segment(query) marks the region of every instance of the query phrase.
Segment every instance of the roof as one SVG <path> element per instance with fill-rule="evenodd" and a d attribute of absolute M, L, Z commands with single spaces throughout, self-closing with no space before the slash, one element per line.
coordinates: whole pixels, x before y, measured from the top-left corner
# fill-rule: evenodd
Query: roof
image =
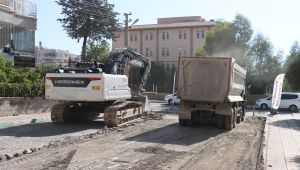
<path fill-rule="evenodd" d="M 164 24 L 156 24 L 140 25 L 135 25 L 131 27 L 131 30 L 148 29 L 156 29 L 177 28 L 192 27 L 196 27 L 212 26 L 216 25 L 216 22 L 212 21 L 207 21 L 203 22 L 182 22 L 178 23 Z"/>

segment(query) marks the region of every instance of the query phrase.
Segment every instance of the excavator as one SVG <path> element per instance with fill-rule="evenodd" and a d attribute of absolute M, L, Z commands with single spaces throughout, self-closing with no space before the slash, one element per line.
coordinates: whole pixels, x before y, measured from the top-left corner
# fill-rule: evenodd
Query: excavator
<path fill-rule="evenodd" d="M 151 63 L 150 59 L 145 57 L 129 48 L 120 48 L 112 51 L 108 57 L 107 61 L 103 64 L 99 64 L 96 62 L 92 63 L 88 66 L 77 64 L 76 65 L 63 68 L 58 68 L 46 74 L 45 79 L 45 98 L 51 100 L 55 100 L 59 102 L 52 107 L 51 116 L 52 122 L 56 124 L 62 124 L 66 122 L 78 120 L 93 120 L 103 113 L 104 123 L 108 126 L 117 126 L 123 123 L 140 117 L 147 107 L 148 103 L 148 97 L 142 95 L 151 67 Z"/>

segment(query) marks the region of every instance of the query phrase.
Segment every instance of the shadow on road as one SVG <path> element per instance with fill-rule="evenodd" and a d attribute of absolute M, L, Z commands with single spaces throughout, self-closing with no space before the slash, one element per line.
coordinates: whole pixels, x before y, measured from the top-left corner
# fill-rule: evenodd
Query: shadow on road
<path fill-rule="evenodd" d="M 291 119 L 280 120 L 269 123 L 274 126 L 279 126 L 277 127 L 292 129 L 300 131 L 300 121 L 299 119 L 295 119 L 291 118 Z M 276 116 L 275 114 L 274 116 Z"/>
<path fill-rule="evenodd" d="M 226 131 L 215 128 L 217 127 L 211 126 L 203 126 L 183 127 L 178 124 L 179 123 L 176 123 L 160 128 L 144 133 L 125 139 L 123 139 L 127 141 L 148 142 L 164 144 L 172 144 L 188 146 L 197 143 L 204 141 L 212 137 L 214 137 Z"/>
<path fill-rule="evenodd" d="M 300 169 L 300 155 L 298 155 L 294 158 L 292 158 L 292 162 L 295 162 L 297 164 L 297 168 Z"/>
<path fill-rule="evenodd" d="M 7 128 L 3 129 L 0 129 L 0 136 L 5 136 L 26 137 L 44 137 L 53 136 L 71 133 L 94 129 L 102 129 L 104 125 L 104 121 L 95 121 L 91 122 L 69 123 L 61 125 L 56 125 L 50 122 L 45 123 L 29 124 L 12 127 Z"/>

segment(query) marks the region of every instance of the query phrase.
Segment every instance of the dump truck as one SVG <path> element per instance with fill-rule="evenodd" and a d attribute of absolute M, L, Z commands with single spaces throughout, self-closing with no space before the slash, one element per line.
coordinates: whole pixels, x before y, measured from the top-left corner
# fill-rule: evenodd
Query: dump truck
<path fill-rule="evenodd" d="M 234 58 L 208 57 L 182 57 L 179 59 L 178 78 L 178 91 L 181 98 L 181 103 L 179 117 L 179 124 L 183 126 L 190 126 L 196 123 L 200 123 L 215 122 L 219 128 L 230 130 L 236 127 L 237 124 L 244 120 L 245 112 L 245 86 L 246 70 L 241 67 L 236 63 Z"/>

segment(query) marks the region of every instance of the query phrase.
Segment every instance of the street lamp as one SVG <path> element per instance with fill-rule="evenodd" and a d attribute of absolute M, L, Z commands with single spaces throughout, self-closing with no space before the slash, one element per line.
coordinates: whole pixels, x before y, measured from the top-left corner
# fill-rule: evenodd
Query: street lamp
<path fill-rule="evenodd" d="M 129 28 L 130 28 L 139 21 L 139 19 L 135 19 L 135 21 L 129 26 L 128 27 L 128 23 L 131 22 L 131 19 L 129 19 L 129 15 L 132 15 L 131 11 L 130 13 L 124 13 L 125 19 L 125 40 L 124 44 L 127 49 L 128 45 L 128 38 Z"/>
<path fill-rule="evenodd" d="M 140 20 L 138 18 L 136 19 L 135 20 L 131 25 L 129 28 L 130 28 Z"/>

